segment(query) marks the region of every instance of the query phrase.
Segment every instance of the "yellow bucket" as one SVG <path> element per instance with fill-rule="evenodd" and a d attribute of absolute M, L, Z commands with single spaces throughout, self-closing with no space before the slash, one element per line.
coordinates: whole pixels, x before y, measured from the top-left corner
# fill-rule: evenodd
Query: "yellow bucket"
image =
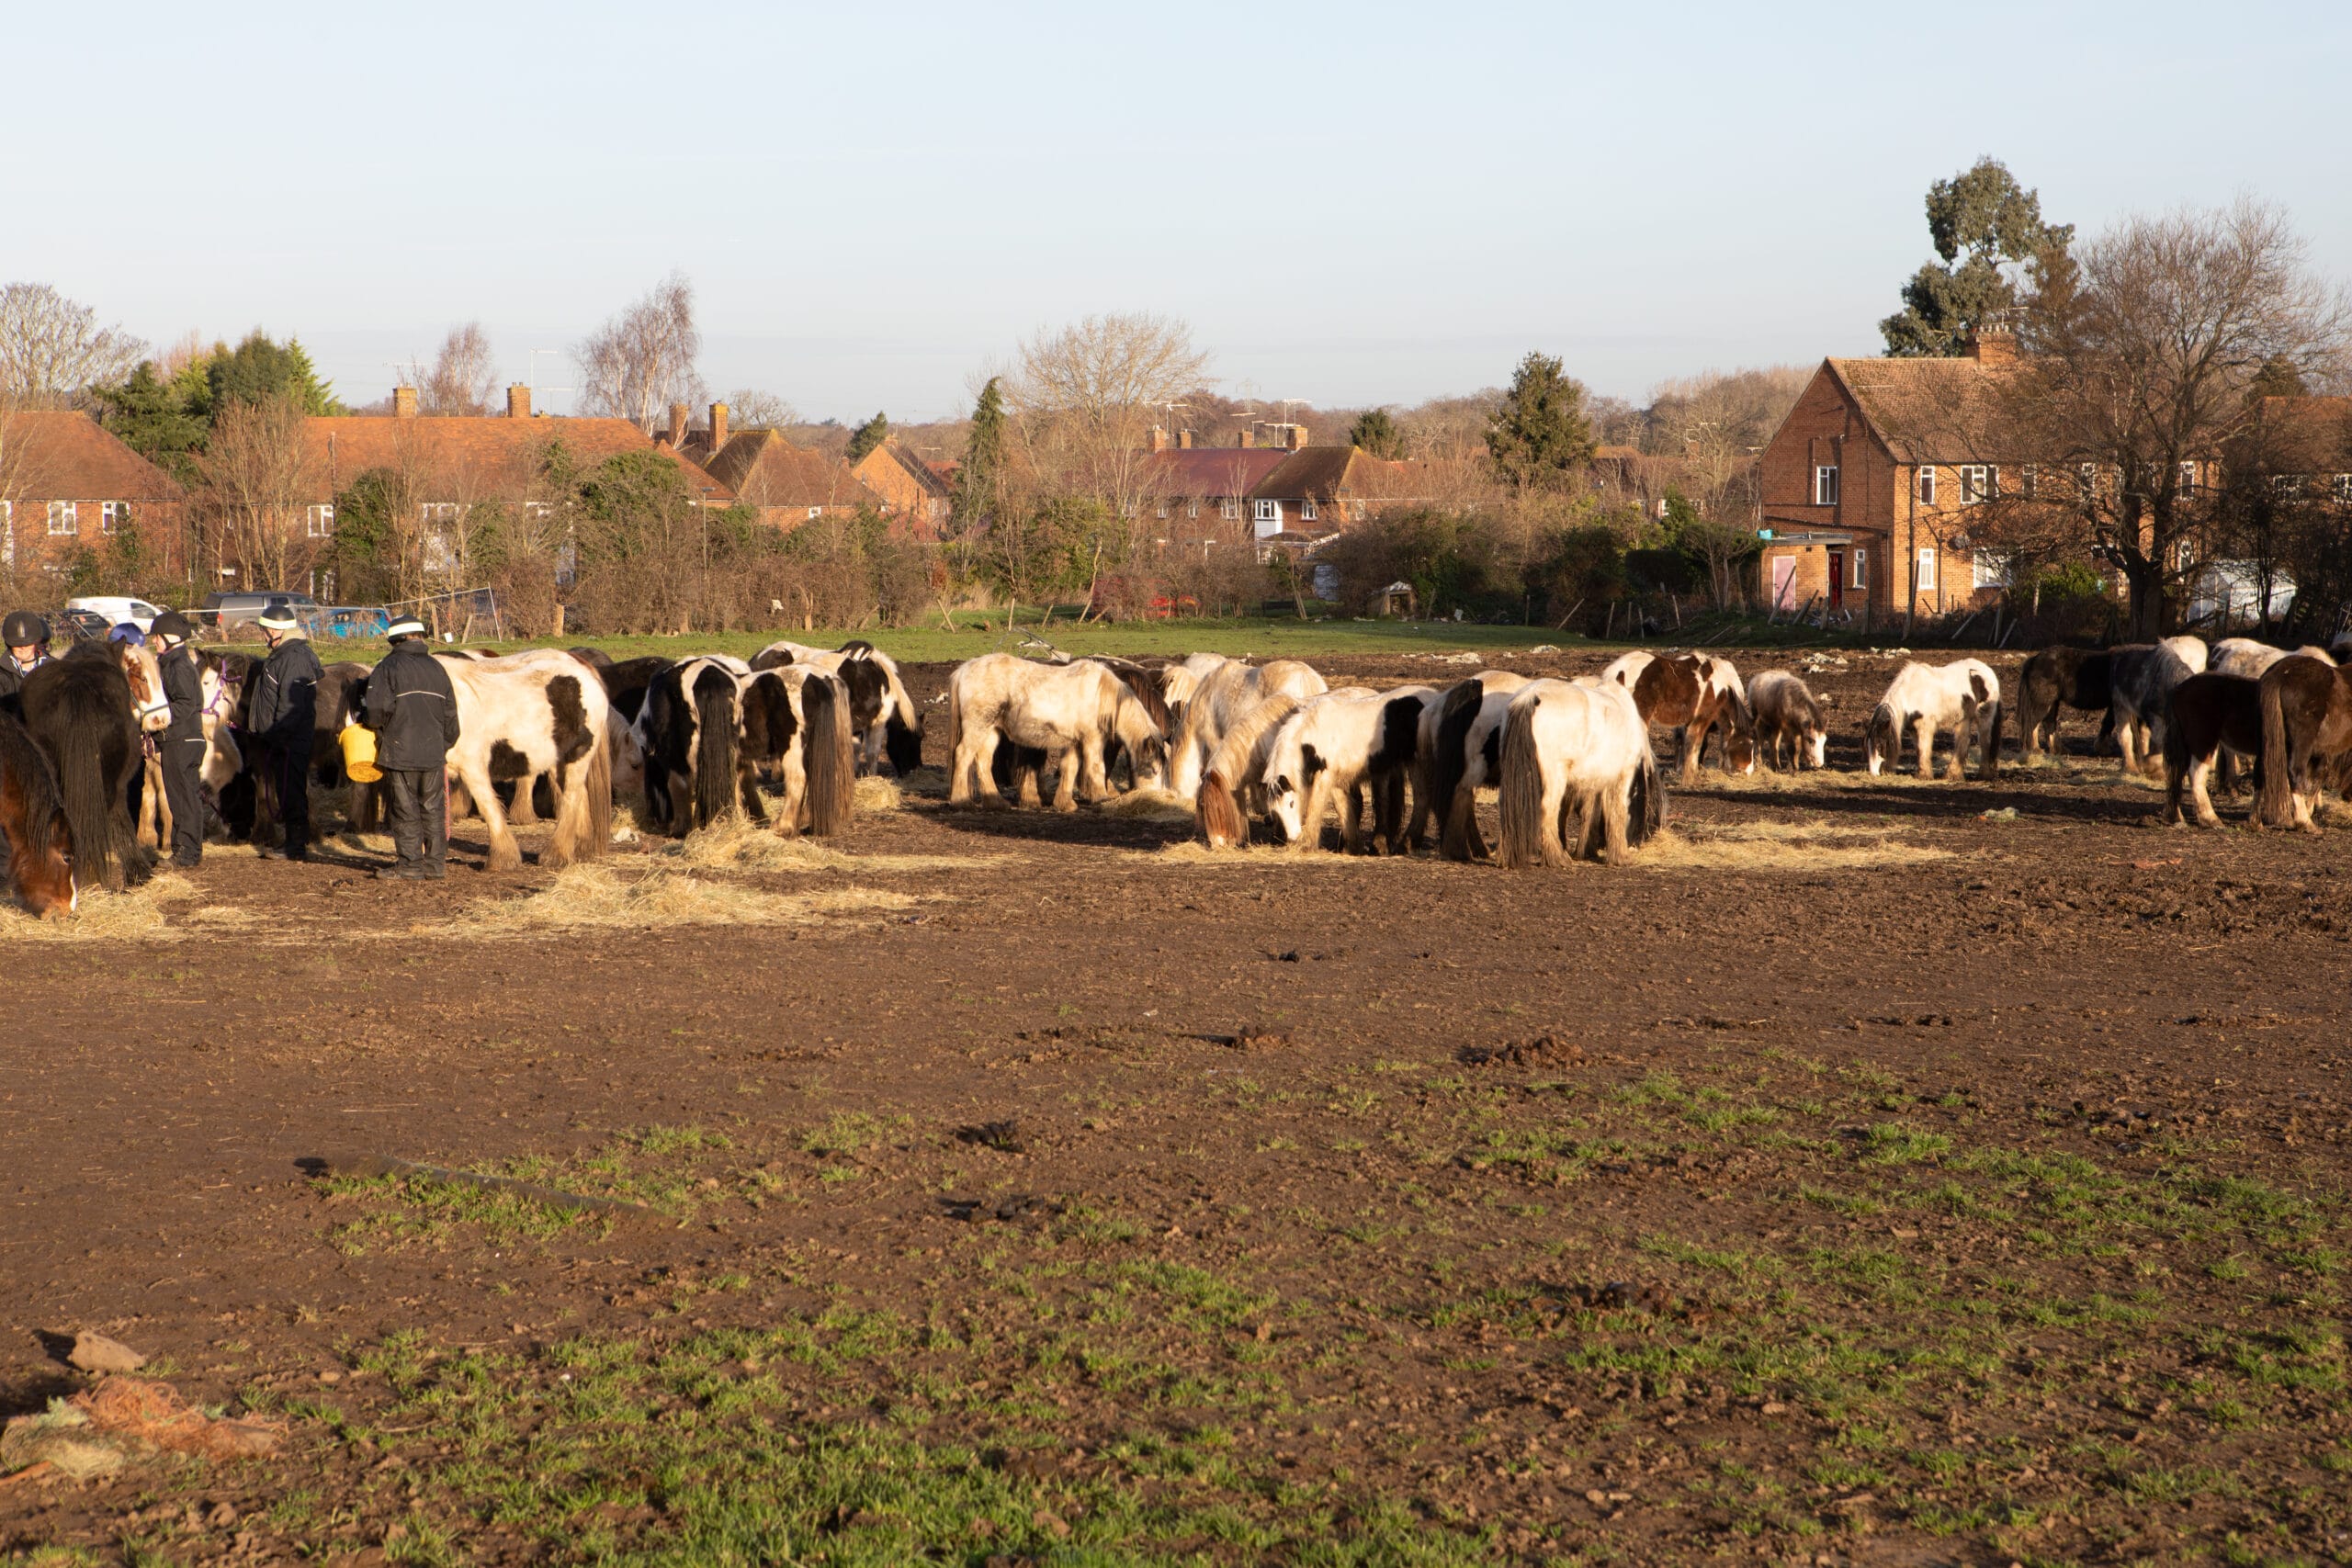
<path fill-rule="evenodd" d="M 381 770 L 376 765 L 377 739 L 374 730 L 354 722 L 341 731 L 338 739 L 347 777 L 358 783 L 375 783 L 381 778 Z"/>

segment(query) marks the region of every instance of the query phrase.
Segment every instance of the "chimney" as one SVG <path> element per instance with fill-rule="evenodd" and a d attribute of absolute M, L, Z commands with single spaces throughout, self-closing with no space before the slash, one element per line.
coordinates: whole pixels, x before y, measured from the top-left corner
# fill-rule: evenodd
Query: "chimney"
<path fill-rule="evenodd" d="M 1304 425 L 1294 423 L 1287 426 L 1285 445 L 1291 450 L 1301 450 L 1306 444 L 1307 432 Z"/>
<path fill-rule="evenodd" d="M 673 402 L 669 407 L 669 421 L 667 430 L 667 445 L 673 450 L 681 447 L 686 432 L 689 414 L 689 405 L 682 402 Z"/>
<path fill-rule="evenodd" d="M 1971 329 L 1966 344 L 1966 356 L 1985 365 L 2006 365 L 2015 363 L 2018 356 L 2015 336 L 2004 327 L 1983 325 Z"/>
<path fill-rule="evenodd" d="M 413 387 L 396 386 L 393 394 L 393 413 L 396 418 L 415 418 L 418 412 L 418 390 Z"/>
<path fill-rule="evenodd" d="M 511 383 L 507 389 L 507 417 L 514 419 L 527 419 L 531 417 L 531 389 L 527 385 Z"/>
<path fill-rule="evenodd" d="M 1239 447 L 1245 449 L 1252 448 L 1255 444 L 1254 430 L 1245 428 L 1239 434 L 1238 444 Z"/>
<path fill-rule="evenodd" d="M 1178 447 L 1182 450 L 1193 450 L 1194 444 L 1194 433 L 1188 428 L 1178 432 Z"/>
<path fill-rule="evenodd" d="M 729 408 L 724 402 L 715 401 L 709 405 L 709 427 L 710 451 L 714 455 L 724 446 L 729 437 Z"/>
<path fill-rule="evenodd" d="M 1169 447 L 1169 436 L 1167 431 L 1161 426 L 1155 424 L 1150 431 L 1150 451 L 1158 453 L 1166 451 Z"/>

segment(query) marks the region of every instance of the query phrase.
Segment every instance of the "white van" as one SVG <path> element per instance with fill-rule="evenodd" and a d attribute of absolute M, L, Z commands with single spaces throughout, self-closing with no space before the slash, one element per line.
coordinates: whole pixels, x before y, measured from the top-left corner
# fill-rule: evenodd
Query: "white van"
<path fill-rule="evenodd" d="M 82 611 L 102 617 L 109 627 L 129 622 L 137 625 L 143 634 L 151 629 L 152 623 L 162 612 L 158 607 L 141 600 L 125 596 L 90 596 L 67 599 L 64 608 L 69 612 Z"/>

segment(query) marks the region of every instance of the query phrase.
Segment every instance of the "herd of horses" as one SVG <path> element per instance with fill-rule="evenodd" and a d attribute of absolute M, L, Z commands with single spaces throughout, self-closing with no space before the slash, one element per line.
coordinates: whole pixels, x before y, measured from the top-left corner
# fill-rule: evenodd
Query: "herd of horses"
<path fill-rule="evenodd" d="M 1679 782 L 1695 783 L 1710 739 L 1727 772 L 1826 767 L 1829 703 L 1788 669 L 1743 676 L 1718 655 L 1633 651 L 1593 676 L 1550 680 L 1488 669 L 1442 685 L 1334 686 L 1300 660 L 973 658 L 952 671 L 945 698 L 950 804 L 1044 806 L 1061 811 L 1136 790 L 1181 803 L 1212 848 L 1238 848 L 1259 836 L 1299 850 L 1320 847 L 1335 816 L 1340 849 L 1497 860 L 1510 867 L 1620 859 L 1664 824 L 1667 794 L 1653 732 L 1670 731 Z M 785 835 L 841 833 L 851 819 L 859 773 L 921 767 L 925 724 L 893 660 L 864 640 L 828 649 L 780 640 L 746 660 L 721 654 L 613 660 L 597 650 L 440 651 L 457 697 L 461 738 L 449 757 L 451 815 L 481 818 L 492 870 L 521 865 L 513 826 L 548 821 L 542 865 L 597 858 L 612 843 L 616 800 L 651 829 L 681 837 L 741 818 Z M 2352 671 L 2327 649 L 2177 637 L 2141 647 L 2044 649 L 2026 660 L 2018 693 L 2018 753 L 2029 761 L 2052 746 L 2062 709 L 2098 712 L 2127 772 L 2163 759 L 2171 823 L 2188 794 L 2199 824 L 2217 825 L 2211 784 L 2251 770 L 2254 825 L 2310 828 L 2320 790 L 2352 782 Z M 147 875 L 172 831 L 148 742 L 169 723 L 156 657 L 135 641 L 85 644 L 34 671 L 0 713 L 0 831 L 17 898 L 36 915 L 72 911 L 84 886 L 119 889 Z M 1901 765 L 1906 739 L 1925 778 L 1945 734 L 1952 777 L 1975 752 L 1983 779 L 1999 775 L 2005 702 L 1999 676 L 1980 660 L 1903 664 L 1862 726 L 1864 768 L 1873 775 Z M 250 654 L 202 651 L 207 827 L 261 844 L 277 831 L 272 780 L 243 725 L 258 664 Z M 310 763 L 319 784 L 349 790 L 345 817 L 360 831 L 380 822 L 379 790 L 345 773 L 340 734 L 363 713 L 369 665 L 331 664 L 318 688 Z M 1487 844 L 1476 811 L 1482 790 L 1498 797 L 1499 841 Z"/>

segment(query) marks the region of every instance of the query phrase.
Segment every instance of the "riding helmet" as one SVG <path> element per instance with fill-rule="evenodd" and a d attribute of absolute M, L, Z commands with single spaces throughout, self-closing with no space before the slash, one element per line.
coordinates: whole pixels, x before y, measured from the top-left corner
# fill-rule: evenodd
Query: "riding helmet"
<path fill-rule="evenodd" d="M 394 618 L 383 633 L 388 640 L 398 640 L 407 637 L 424 637 L 427 629 L 416 616 L 404 615 Z"/>
<path fill-rule="evenodd" d="M 150 629 L 150 636 L 175 639 L 183 642 L 192 640 L 196 635 L 196 628 L 181 612 L 171 609 L 154 618 Z"/>
<path fill-rule="evenodd" d="M 271 599 L 257 618 L 258 625 L 266 630 L 289 630 L 295 627 L 298 622 L 288 602 L 282 599 Z"/>
<path fill-rule="evenodd" d="M 50 641 L 51 630 L 44 618 L 31 611 L 18 610 L 8 614 L 0 624 L 0 639 L 9 647 L 44 646 Z"/>
<path fill-rule="evenodd" d="M 109 644 L 126 643 L 136 644 L 143 642 L 146 635 L 136 623 L 125 621 L 109 629 L 107 639 Z"/>

